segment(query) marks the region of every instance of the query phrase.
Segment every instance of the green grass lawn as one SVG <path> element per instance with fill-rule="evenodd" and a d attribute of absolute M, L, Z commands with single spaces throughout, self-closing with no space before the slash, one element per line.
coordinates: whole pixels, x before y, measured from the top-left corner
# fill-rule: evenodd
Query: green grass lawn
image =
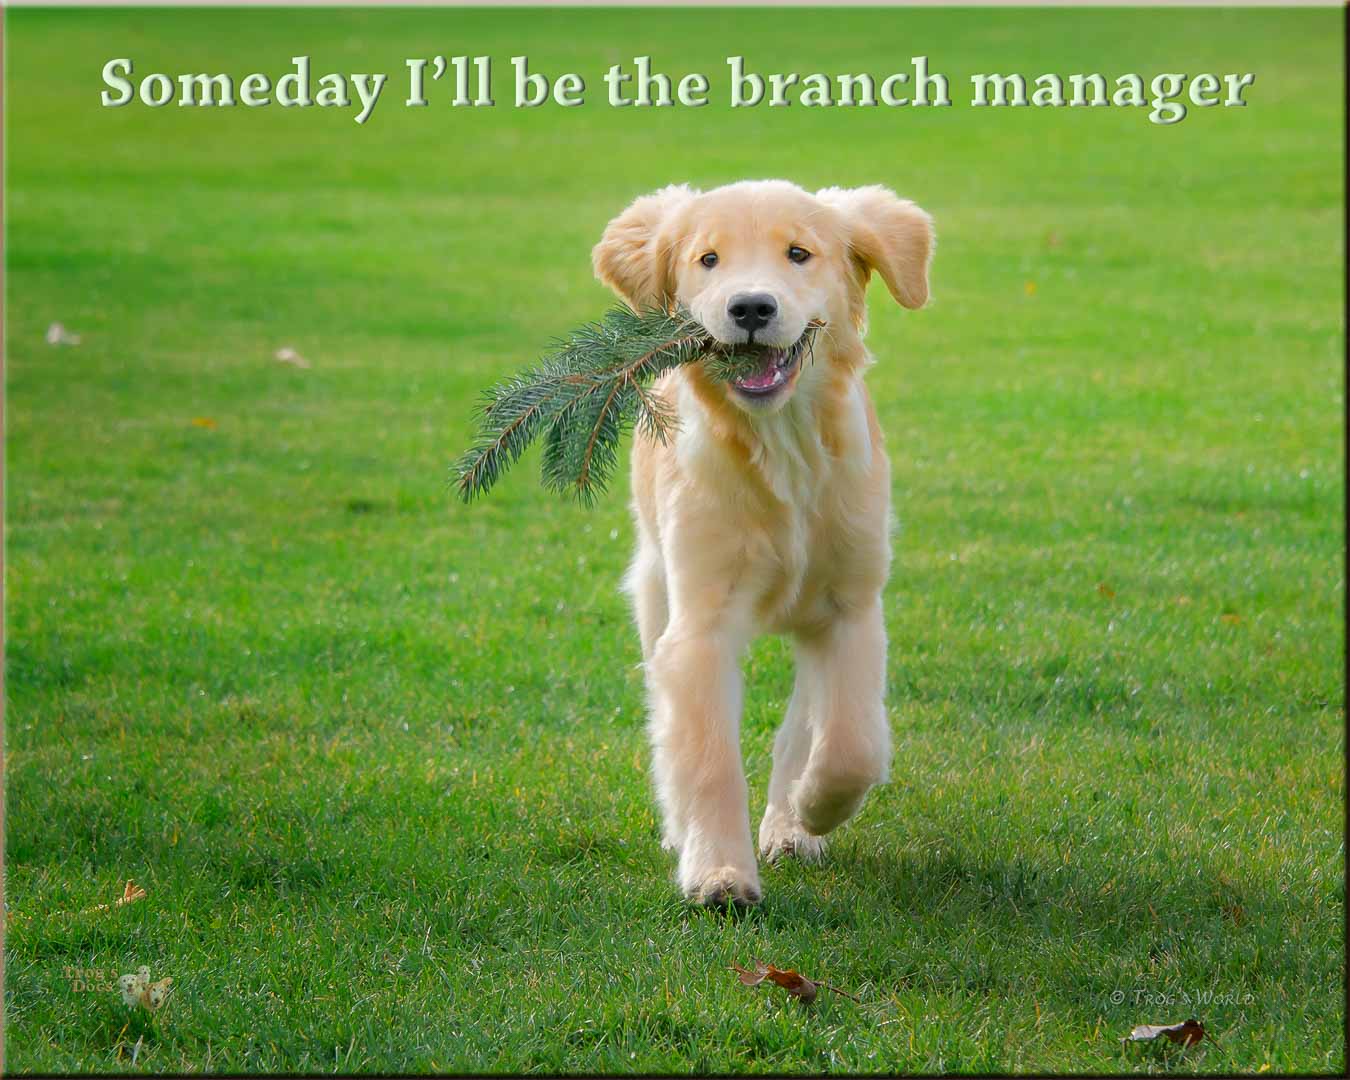
<path fill-rule="evenodd" d="M 1335 1071 L 1344 1068 L 1344 744 L 1342 11 L 791 12 L 766 17 L 720 12 L 172 11 L 7 12 L 6 1063 L 9 1071 L 196 1071 Z M 931 308 L 912 315 L 873 289 L 871 388 L 891 452 L 899 529 L 887 607 L 894 777 L 836 837 L 827 866 L 767 869 L 764 905 L 740 920 L 691 909 L 678 899 L 648 790 L 638 643 L 617 585 L 633 540 L 621 484 L 589 512 L 543 494 L 531 459 L 472 509 L 449 498 L 446 468 L 471 434 L 475 393 L 610 302 L 590 273 L 588 249 L 634 195 L 675 180 L 704 184 L 782 175 L 809 186 L 882 182 L 919 201 L 939 223 Z M 401 108 L 403 58 L 433 54 L 528 55 L 536 69 L 588 75 L 645 53 L 672 73 L 709 72 L 715 104 L 696 110 Z M 141 71 L 284 72 L 301 51 L 322 71 L 390 71 L 395 82 L 364 127 L 343 110 L 99 108 L 103 62 L 127 54 Z M 1199 110 L 1168 128 L 1126 109 L 970 109 L 968 74 L 1002 71 L 1256 71 L 1249 108 Z M 759 70 L 890 73 L 921 52 L 952 78 L 953 109 L 726 109 L 726 53 L 742 52 Z M 765 639 L 749 655 L 744 747 L 756 822 L 792 677 L 788 643 Z M 172 1003 L 152 1021 L 72 982 L 72 968 L 117 976 L 142 964 L 174 979 Z M 826 979 L 861 999 L 825 995 L 809 1010 L 726 971 L 757 958 Z M 1132 1025 L 1202 1018 L 1216 1040 L 1186 1054 L 1120 1041 Z M 91 915 L 131 878 L 149 892 L 140 904 Z M 83 335 L 77 348 L 43 343 L 51 321 Z M 313 361 L 308 371 L 272 359 L 286 345 Z"/>

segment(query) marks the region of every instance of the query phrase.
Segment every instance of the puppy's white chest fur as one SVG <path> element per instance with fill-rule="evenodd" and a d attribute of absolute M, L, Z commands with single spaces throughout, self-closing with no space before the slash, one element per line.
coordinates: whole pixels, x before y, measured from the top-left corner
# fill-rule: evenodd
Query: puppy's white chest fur
<path fill-rule="evenodd" d="M 714 437 L 707 415 L 688 388 L 681 386 L 679 408 L 680 429 L 676 446 L 677 459 L 687 476 L 696 476 L 723 494 L 733 505 L 762 500 L 761 484 L 787 510 L 800 511 L 812 507 L 828 478 L 827 456 L 810 402 L 801 395 L 792 400 L 779 412 L 756 419 L 752 429 L 756 438 L 746 449 L 750 471 L 735 460 L 736 452 Z"/>
<path fill-rule="evenodd" d="M 754 595 L 757 628 L 772 630 L 822 617 L 833 600 L 838 545 L 829 539 L 848 532 L 849 507 L 873 466 L 873 455 L 861 385 L 854 385 L 851 395 L 831 419 L 831 450 L 823 439 L 820 401 L 808 386 L 776 413 L 755 418 L 751 443 L 736 450 L 714 437 L 708 416 L 687 387 L 679 395 L 680 426 L 674 450 L 688 490 L 700 492 L 704 511 L 721 519 L 726 536 L 735 538 L 740 585 Z"/>
<path fill-rule="evenodd" d="M 792 400 L 779 412 L 759 419 L 753 427 L 760 441 L 751 449 L 751 462 L 775 496 L 786 505 L 802 511 L 815 505 L 821 487 L 826 482 L 825 451 L 809 402 L 801 395 Z"/>
<path fill-rule="evenodd" d="M 699 474 L 717 487 L 732 489 L 752 487 L 757 479 L 788 509 L 816 510 L 823 494 L 836 482 L 846 483 L 870 470 L 872 454 L 862 387 L 854 384 L 832 432 L 836 453 L 827 452 L 822 436 L 822 420 L 811 380 L 803 379 L 802 390 L 779 411 L 755 418 L 751 428 L 755 436 L 748 450 L 748 461 L 754 475 L 748 475 L 732 461 L 727 447 L 713 436 L 704 410 L 686 385 L 681 384 L 678 393 L 679 435 L 676 446 L 677 459 L 688 474 Z"/>

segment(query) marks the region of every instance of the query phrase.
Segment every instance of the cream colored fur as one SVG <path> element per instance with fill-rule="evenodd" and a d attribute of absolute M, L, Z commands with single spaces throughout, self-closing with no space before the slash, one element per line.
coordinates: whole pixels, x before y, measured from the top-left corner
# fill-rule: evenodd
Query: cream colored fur
<path fill-rule="evenodd" d="M 709 903 L 754 903 L 761 892 L 739 744 L 743 649 L 760 632 L 792 634 L 796 658 L 795 689 L 775 743 L 767 806 L 758 834 L 758 850 L 770 860 L 789 854 L 813 860 L 822 854 L 822 837 L 858 811 L 869 788 L 887 778 L 891 739 L 884 702 L 886 645 L 881 595 L 889 569 L 889 466 L 873 407 L 861 376 L 870 359 L 863 345 L 866 281 L 876 271 L 898 302 L 914 309 L 926 302 L 933 238 L 928 214 L 880 187 L 810 193 L 783 181 L 742 182 L 702 194 L 678 185 L 641 198 L 610 224 L 593 254 L 597 275 L 634 307 L 682 303 L 723 341 L 745 340 L 727 311 L 730 298 L 748 291 L 773 295 L 779 312 L 755 341 L 790 346 L 813 319 L 825 322 L 809 359 L 771 400 L 754 400 L 706 375 L 699 364 L 676 369 L 657 384 L 678 415 L 678 433 L 665 443 L 639 435 L 634 446 L 631 481 L 639 547 L 625 581 L 635 608 L 649 692 L 653 769 L 667 846 L 679 854 L 679 884 L 687 897 Z"/>

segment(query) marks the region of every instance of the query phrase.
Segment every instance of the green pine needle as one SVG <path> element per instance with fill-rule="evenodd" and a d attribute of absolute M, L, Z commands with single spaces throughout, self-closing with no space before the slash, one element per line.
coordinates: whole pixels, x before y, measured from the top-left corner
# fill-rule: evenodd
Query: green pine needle
<path fill-rule="evenodd" d="M 487 390 L 480 411 L 480 430 L 475 442 L 453 467 L 452 482 L 465 502 L 487 492 L 535 439 L 545 434 L 541 467 L 543 484 L 550 490 L 572 495 L 589 507 L 617 468 L 621 440 L 635 425 L 663 442 L 676 422 L 669 405 L 649 388 L 660 374 L 684 364 L 708 359 L 713 377 L 728 380 L 763 363 L 750 352 L 737 353 L 718 344 L 707 330 L 686 312 L 651 309 L 640 312 L 615 306 L 600 321 L 584 325 L 562 341 L 539 364 Z M 799 348 L 808 349 L 818 324 L 812 324 Z"/>

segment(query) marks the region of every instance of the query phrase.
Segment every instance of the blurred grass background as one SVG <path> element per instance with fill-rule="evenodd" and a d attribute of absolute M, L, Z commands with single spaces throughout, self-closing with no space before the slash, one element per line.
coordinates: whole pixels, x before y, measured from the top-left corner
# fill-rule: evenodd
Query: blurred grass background
<path fill-rule="evenodd" d="M 1343 11 L 187 10 L 7 11 L 6 515 L 7 1067 L 12 1070 L 217 1071 L 1338 1071 L 1344 1068 Z M 705 186 L 762 175 L 818 186 L 884 182 L 933 212 L 940 232 L 930 309 L 904 314 L 874 288 L 869 383 L 889 441 L 900 530 L 887 603 L 895 778 L 837 838 L 827 867 L 768 870 L 764 907 L 740 922 L 686 909 L 675 896 L 647 788 L 637 641 L 616 586 L 632 541 L 621 488 L 588 513 L 543 495 L 528 462 L 472 510 L 450 500 L 445 470 L 469 436 L 476 392 L 609 303 L 589 272 L 589 246 L 634 195 L 676 180 Z M 133 56 L 137 72 L 286 72 L 301 52 L 322 72 L 388 71 L 392 82 L 364 127 L 346 110 L 99 108 L 103 63 Z M 1136 109 L 969 109 L 970 73 L 1256 71 L 1247 109 L 1206 109 L 1164 128 Z M 726 109 L 726 54 L 759 70 L 891 73 L 921 53 L 951 78 L 953 109 Z M 489 53 L 503 89 L 513 54 L 544 72 L 581 71 L 592 89 L 584 108 L 403 109 L 404 57 Z M 791 679 L 790 648 L 768 639 L 749 655 L 744 745 L 756 820 Z M 713 105 L 694 110 L 608 109 L 599 76 L 646 53 L 659 71 L 709 73 Z M 173 1003 L 153 1022 L 72 984 L 69 968 L 129 972 L 142 962 L 176 980 Z M 725 967 L 757 957 L 822 977 L 862 997 L 821 999 L 812 1011 L 738 984 Z M 1119 1042 L 1133 1025 L 1201 1017 L 1217 1040 L 1185 1055 Z M 149 897 L 114 914 L 82 915 L 130 877 Z M 83 336 L 77 348 L 43 343 L 53 320 Z M 272 360 L 285 346 L 313 362 L 303 371 Z"/>

